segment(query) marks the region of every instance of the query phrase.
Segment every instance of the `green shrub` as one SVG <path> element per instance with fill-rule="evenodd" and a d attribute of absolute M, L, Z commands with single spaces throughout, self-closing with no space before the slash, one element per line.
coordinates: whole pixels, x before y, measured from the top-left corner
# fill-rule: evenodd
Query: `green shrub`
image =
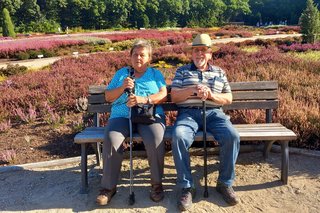
<path fill-rule="evenodd" d="M 19 66 L 18 64 L 14 65 L 10 64 L 5 68 L 0 68 L 0 77 L 1 75 L 8 76 L 20 74 L 26 73 L 27 69 L 27 67 L 23 66 Z"/>
<path fill-rule="evenodd" d="M 134 41 L 132 40 L 124 40 L 126 41 L 117 42 L 111 45 L 111 47 L 113 47 L 115 51 L 121 51 L 130 49 L 132 46 Z"/>
<path fill-rule="evenodd" d="M 19 60 L 26 60 L 30 58 L 30 55 L 26 52 L 23 51 L 19 52 L 15 54 L 15 58 L 17 58 Z"/>
<path fill-rule="evenodd" d="M 33 21 L 28 24 L 20 24 L 18 27 L 18 31 L 21 32 L 34 32 L 49 33 L 53 33 L 57 32 L 60 27 L 60 25 L 56 22 L 52 20 L 48 20 L 44 18 L 41 18 L 41 19 L 37 21 Z"/>
<path fill-rule="evenodd" d="M 104 52 L 108 50 L 102 46 L 95 46 L 94 48 L 89 51 L 92 52 Z"/>
<path fill-rule="evenodd" d="M 2 31 L 3 31 L 2 33 L 4 37 L 14 37 L 12 38 L 16 37 L 15 31 L 14 30 L 14 26 L 11 20 L 11 18 L 9 12 L 5 7 L 2 12 Z"/>
<path fill-rule="evenodd" d="M 30 56 L 31 59 L 35 59 L 38 58 L 38 55 L 42 55 L 42 52 L 39 50 L 29 50 L 28 52 Z"/>
<path fill-rule="evenodd" d="M 56 56 L 56 53 L 54 51 L 46 49 L 41 49 L 41 51 L 45 58 L 46 57 L 52 57 Z"/>
<path fill-rule="evenodd" d="M 315 5 L 313 0 L 307 0 L 307 3 L 306 8 L 301 15 L 300 20 L 301 32 L 303 35 L 303 41 L 307 43 L 313 43 L 320 39 L 320 13 L 316 5 Z"/>

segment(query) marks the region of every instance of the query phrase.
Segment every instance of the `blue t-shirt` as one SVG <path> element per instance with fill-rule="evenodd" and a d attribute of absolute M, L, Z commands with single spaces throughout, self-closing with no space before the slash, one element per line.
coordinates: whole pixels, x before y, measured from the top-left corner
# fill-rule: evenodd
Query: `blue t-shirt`
<path fill-rule="evenodd" d="M 156 69 L 152 68 L 147 68 L 144 74 L 139 78 L 135 78 L 135 95 L 145 97 L 159 92 L 160 88 L 166 86 L 164 77 L 160 71 Z M 129 116 L 129 109 L 126 105 L 127 100 L 128 96 L 125 92 L 119 98 L 115 100 L 112 104 L 110 119 L 115 118 L 121 117 L 128 118 Z M 111 81 L 107 87 L 107 90 L 112 89 L 118 88 L 122 85 L 124 80 L 129 76 L 130 76 L 129 71 L 130 67 L 124 67 L 117 71 Z M 160 115 L 164 115 L 164 112 L 161 106 L 157 106 L 156 110 L 156 114 Z"/>

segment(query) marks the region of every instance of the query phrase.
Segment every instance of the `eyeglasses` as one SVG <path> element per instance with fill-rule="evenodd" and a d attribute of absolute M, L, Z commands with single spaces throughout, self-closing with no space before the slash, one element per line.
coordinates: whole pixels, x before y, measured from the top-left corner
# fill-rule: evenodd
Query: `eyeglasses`
<path fill-rule="evenodd" d="M 194 48 L 193 47 L 192 52 L 196 54 L 203 53 L 204 54 L 211 53 L 211 49 L 209 48 Z"/>

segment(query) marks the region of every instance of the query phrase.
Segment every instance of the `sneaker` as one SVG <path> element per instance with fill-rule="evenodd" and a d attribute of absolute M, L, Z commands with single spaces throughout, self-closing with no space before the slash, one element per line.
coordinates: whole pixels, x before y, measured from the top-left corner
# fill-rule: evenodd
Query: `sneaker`
<path fill-rule="evenodd" d="M 97 196 L 96 201 L 97 204 L 102 206 L 106 205 L 110 202 L 112 197 L 116 194 L 116 188 L 111 189 L 113 190 L 105 189 L 105 188 L 100 190 L 100 194 Z"/>
<path fill-rule="evenodd" d="M 178 202 L 178 207 L 181 211 L 185 211 L 191 208 L 192 206 L 192 200 L 195 196 L 196 193 L 195 188 L 189 187 L 191 188 L 183 188 L 182 191 L 180 199 Z"/>
<path fill-rule="evenodd" d="M 164 197 L 164 193 L 163 188 L 161 183 L 159 184 L 152 184 L 150 194 L 150 199 L 155 202 L 160 202 Z"/>
<path fill-rule="evenodd" d="M 218 183 L 216 187 L 217 192 L 219 192 L 222 196 L 225 201 L 230 205 L 235 205 L 239 203 L 239 200 L 234 191 L 232 187 L 233 186 L 227 186 L 223 184 L 219 183 Z"/>

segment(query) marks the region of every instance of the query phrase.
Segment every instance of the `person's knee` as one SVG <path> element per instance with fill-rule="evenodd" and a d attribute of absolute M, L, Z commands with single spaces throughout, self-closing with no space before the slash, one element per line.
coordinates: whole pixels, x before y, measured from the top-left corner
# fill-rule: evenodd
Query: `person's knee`
<path fill-rule="evenodd" d="M 238 146 L 238 145 L 240 142 L 240 137 L 238 132 L 233 128 L 232 129 L 228 129 L 228 131 L 225 131 L 224 134 L 221 135 L 221 139 L 220 139 L 222 143 L 224 143 L 228 146 Z"/>
<path fill-rule="evenodd" d="M 187 135 L 185 131 L 184 132 L 184 128 L 180 127 L 175 127 L 177 128 L 174 128 L 172 133 L 173 141 L 177 141 L 182 139 L 183 140 L 186 136 Z"/>
<path fill-rule="evenodd" d="M 174 149 L 175 147 L 182 146 L 182 145 L 186 147 L 187 148 L 192 144 L 193 140 L 193 136 L 184 129 L 186 128 L 181 127 L 177 127 L 173 130 L 172 137 L 172 148 Z"/>

